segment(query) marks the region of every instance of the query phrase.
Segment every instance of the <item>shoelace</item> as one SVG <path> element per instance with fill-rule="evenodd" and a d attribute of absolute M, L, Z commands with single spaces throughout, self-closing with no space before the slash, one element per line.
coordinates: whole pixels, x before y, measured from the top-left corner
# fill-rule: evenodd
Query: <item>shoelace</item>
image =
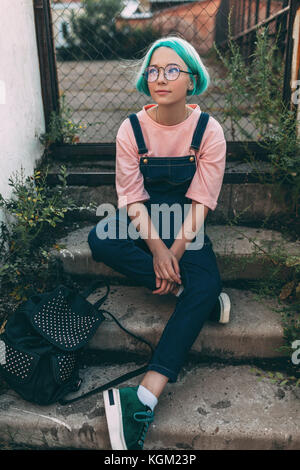
<path fill-rule="evenodd" d="M 153 421 L 154 417 L 154 413 L 150 410 L 146 411 L 148 412 L 137 412 L 133 414 L 134 419 L 138 422 L 143 422 L 145 423 L 143 429 L 139 438 L 138 443 L 141 447 L 143 447 L 146 434 L 148 430 L 149 424 Z"/>

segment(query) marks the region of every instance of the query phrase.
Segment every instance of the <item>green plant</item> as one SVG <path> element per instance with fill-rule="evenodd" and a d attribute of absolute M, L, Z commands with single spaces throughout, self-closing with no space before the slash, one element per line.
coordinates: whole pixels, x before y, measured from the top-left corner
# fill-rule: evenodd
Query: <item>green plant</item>
<path fill-rule="evenodd" d="M 298 298 L 298 301 L 292 304 L 284 306 L 280 311 L 282 317 L 282 321 L 284 333 L 285 344 L 278 349 L 285 354 L 290 357 L 293 352 L 292 346 L 293 342 L 300 339 L 300 302 Z"/>
<path fill-rule="evenodd" d="M 231 13 L 228 18 L 228 50 L 223 56 L 214 43 L 214 47 L 220 59 L 228 72 L 227 80 L 222 86 L 225 98 L 224 120 L 229 117 L 231 121 L 232 139 L 236 140 L 236 129 L 249 140 L 253 140 L 252 136 L 244 127 L 242 120 L 246 117 L 253 123 L 257 136 L 257 142 L 265 151 L 270 167 L 271 178 L 268 182 L 277 186 L 279 195 L 283 194 L 282 189 L 289 188 L 285 193 L 287 209 L 298 217 L 299 213 L 300 187 L 300 139 L 297 134 L 297 123 L 295 106 L 288 107 L 284 102 L 281 91 L 283 86 L 284 70 L 284 64 L 281 58 L 277 44 L 280 30 L 274 42 L 271 42 L 268 27 L 263 27 L 257 30 L 254 53 L 250 55 L 251 61 L 250 65 L 246 65 L 239 47 L 232 39 L 230 21 Z M 247 147 L 247 143 L 244 143 L 246 158 L 251 166 L 256 170 L 256 160 Z M 262 184 L 266 181 L 264 176 L 257 172 Z M 247 110 L 241 106 L 244 101 Z"/>
<path fill-rule="evenodd" d="M 230 14 L 228 18 L 228 49 L 224 55 L 220 52 L 215 43 L 214 42 L 214 47 L 220 60 L 223 64 L 227 72 L 226 83 L 221 83 L 220 88 L 224 95 L 225 103 L 223 109 L 223 121 L 229 119 L 231 124 L 231 132 L 232 140 L 236 140 L 236 126 L 241 132 L 245 132 L 244 128 L 238 124 L 243 114 L 241 103 L 250 96 L 247 89 L 246 91 L 246 85 L 249 80 L 244 60 L 237 44 L 232 39 L 231 33 Z"/>
<path fill-rule="evenodd" d="M 300 339 L 300 256 L 297 254 L 289 254 L 286 248 L 285 237 L 280 241 L 278 240 L 270 250 L 270 246 L 262 246 L 260 242 L 254 237 L 250 237 L 245 231 L 244 227 L 239 225 L 241 214 L 237 213 L 233 219 L 227 219 L 225 224 L 231 227 L 233 231 L 242 237 L 248 240 L 253 247 L 253 252 L 242 258 L 235 259 L 234 252 L 232 257 L 228 257 L 228 266 L 224 265 L 226 272 L 234 274 L 238 270 L 243 270 L 254 262 L 264 267 L 264 277 L 253 281 L 249 280 L 242 282 L 242 287 L 248 289 L 254 293 L 257 301 L 263 304 L 267 299 L 276 299 L 279 306 L 273 309 L 276 314 L 280 314 L 283 331 L 283 345 L 276 350 L 291 358 L 293 352 L 292 345 L 294 341 Z M 268 301 L 266 307 L 270 308 Z"/>
<path fill-rule="evenodd" d="M 25 299 L 29 290 L 33 288 L 43 289 L 46 281 L 56 270 L 55 262 L 49 255 L 47 248 L 55 239 L 55 230 L 63 221 L 67 210 L 76 207 L 72 199 L 67 195 L 66 188 L 67 184 L 66 180 L 67 176 L 66 168 L 61 166 L 59 176 L 60 184 L 52 189 L 47 184 L 48 167 L 44 171 L 36 170 L 33 176 L 25 177 L 23 168 L 9 179 L 9 184 L 12 188 L 11 198 L 5 199 L 0 193 L 0 206 L 3 210 L 6 220 L 1 222 L 0 231 L 0 277 L 2 296 L 7 292 L 17 301 Z"/>
<path fill-rule="evenodd" d="M 62 94 L 59 101 L 59 112 L 53 111 L 50 114 L 50 118 L 49 122 L 48 131 L 42 134 L 39 140 L 45 147 L 47 151 L 52 144 L 75 144 L 79 142 L 79 134 L 83 132 L 86 128 L 86 126 L 79 123 L 74 123 L 72 120 L 72 116 L 73 112 L 71 108 L 66 105 L 65 96 L 66 95 Z"/>
<path fill-rule="evenodd" d="M 239 47 L 233 40 L 231 34 L 229 14 L 228 23 L 229 38 L 227 53 L 223 56 L 215 45 L 217 53 L 228 72 L 227 81 L 222 85 L 225 98 L 225 107 L 224 120 L 229 117 L 231 121 L 232 139 L 236 139 L 236 128 L 247 139 L 253 140 L 252 136 L 244 128 L 241 121 L 246 115 L 253 124 L 257 132 L 257 143 L 265 150 L 270 167 L 271 178 L 266 181 L 265 177 L 259 170 L 255 156 L 250 152 L 245 142 L 245 159 L 256 173 L 261 184 L 272 184 L 279 200 L 284 194 L 287 211 L 292 214 L 294 224 L 299 216 L 300 178 L 299 168 L 300 160 L 300 141 L 297 135 L 297 122 L 294 108 L 289 109 L 283 101 L 281 92 L 283 85 L 284 69 L 277 46 L 277 39 L 271 44 L 267 26 L 257 31 L 256 36 L 255 47 L 250 65 L 246 65 Z M 254 287 L 261 300 L 265 296 L 277 297 L 283 303 L 278 311 L 281 313 L 285 344 L 279 349 L 291 357 L 292 350 L 291 346 L 293 341 L 300 338 L 300 256 L 288 256 L 283 249 L 264 254 L 272 259 L 273 269 L 269 274 Z M 279 279 L 274 277 L 279 270 L 287 267 L 291 268 L 290 273 L 290 279 Z M 247 105 L 246 111 L 241 105 L 244 100 Z M 263 252 L 262 247 L 256 246 L 259 251 Z M 232 225 L 235 221 L 227 221 Z M 255 240 L 250 241 L 255 244 Z"/>
<path fill-rule="evenodd" d="M 279 32 L 273 44 L 269 41 L 268 27 L 257 29 L 254 44 L 254 53 L 248 56 L 248 65 L 246 65 L 246 61 L 239 46 L 233 39 L 231 31 L 231 11 L 228 18 L 228 48 L 223 55 L 214 42 L 214 48 L 218 56 L 227 72 L 226 83 L 221 83 L 221 88 L 224 93 L 225 102 L 224 111 L 224 119 L 230 118 L 232 125 L 232 139 L 236 140 L 236 128 L 245 137 L 252 140 L 252 136 L 239 121 L 244 117 L 249 117 L 257 132 L 257 139 L 259 140 L 276 124 L 277 114 L 282 103 L 279 91 L 283 87 L 284 69 L 282 61 L 280 61 L 277 44 Z"/>
<path fill-rule="evenodd" d="M 288 376 L 288 375 L 278 371 L 265 371 L 261 369 L 255 368 L 253 368 L 249 371 L 253 373 L 258 377 L 257 381 L 259 382 L 265 379 L 269 380 L 272 383 L 276 384 L 280 387 L 287 385 L 294 385 L 295 387 L 299 387 L 300 385 L 300 378 L 293 375 L 292 376 Z"/>

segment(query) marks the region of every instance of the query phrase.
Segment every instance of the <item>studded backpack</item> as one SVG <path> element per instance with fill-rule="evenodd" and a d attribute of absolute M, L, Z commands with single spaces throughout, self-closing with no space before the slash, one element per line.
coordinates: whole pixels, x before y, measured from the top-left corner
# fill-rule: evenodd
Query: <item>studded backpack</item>
<path fill-rule="evenodd" d="M 79 377 L 79 362 L 80 354 L 98 328 L 106 318 L 104 313 L 108 314 L 118 325 L 124 331 L 153 349 L 148 342 L 125 329 L 111 313 L 99 308 L 108 296 L 110 288 L 108 282 L 104 279 L 96 281 L 81 294 L 75 289 L 60 285 L 50 292 L 34 295 L 19 305 L 14 313 L 9 317 L 4 332 L 0 337 L 0 371 L 8 385 L 20 395 L 25 400 L 42 405 L 47 405 L 57 402 L 63 405 L 80 399 L 107 389 L 142 373 L 146 370 L 145 366 L 123 375 L 114 380 L 84 394 L 68 400 L 66 397 L 69 393 L 78 391 L 83 380 Z M 96 289 L 104 284 L 107 288 L 106 294 L 92 305 L 86 298 Z"/>

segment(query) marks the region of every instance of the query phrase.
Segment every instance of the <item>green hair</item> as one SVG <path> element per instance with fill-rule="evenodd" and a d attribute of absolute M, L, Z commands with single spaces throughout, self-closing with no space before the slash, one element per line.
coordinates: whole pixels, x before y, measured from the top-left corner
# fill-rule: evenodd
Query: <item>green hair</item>
<path fill-rule="evenodd" d="M 142 64 L 136 76 L 135 85 L 138 91 L 147 95 L 150 96 L 148 84 L 143 75 L 145 68 L 149 65 L 153 52 L 160 47 L 168 47 L 174 50 L 181 58 L 185 63 L 187 65 L 188 71 L 192 73 L 191 78 L 194 86 L 192 90 L 187 90 L 187 95 L 200 95 L 205 91 L 210 83 L 210 78 L 208 72 L 195 48 L 190 43 L 183 39 L 175 36 L 170 36 L 168 37 L 164 37 L 157 40 L 151 45 L 142 60 Z M 193 75 L 197 75 L 196 81 Z"/>

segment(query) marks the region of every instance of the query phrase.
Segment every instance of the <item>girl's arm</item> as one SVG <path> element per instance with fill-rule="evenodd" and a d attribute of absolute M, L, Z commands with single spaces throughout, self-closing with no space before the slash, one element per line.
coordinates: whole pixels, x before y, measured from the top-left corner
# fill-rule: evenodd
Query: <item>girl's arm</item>
<path fill-rule="evenodd" d="M 170 249 L 173 252 L 177 259 L 179 261 L 187 248 L 192 239 L 196 236 L 204 223 L 208 213 L 209 208 L 203 204 L 197 202 L 193 200 L 189 211 L 182 225 L 181 229 L 177 235 Z"/>
<path fill-rule="evenodd" d="M 160 238 L 156 230 L 145 206 L 142 202 L 136 202 L 127 205 L 127 213 L 135 227 L 148 246 L 151 252 L 153 253 L 166 246 Z"/>
<path fill-rule="evenodd" d="M 165 281 L 168 282 L 181 284 L 179 264 L 174 253 L 170 251 L 161 239 L 154 226 L 146 208 L 143 203 L 136 202 L 127 205 L 127 213 L 135 227 L 148 246 L 153 255 L 153 265 L 156 276 L 156 287 L 160 287 L 161 280 L 163 280 L 163 287 L 165 287 Z"/>

